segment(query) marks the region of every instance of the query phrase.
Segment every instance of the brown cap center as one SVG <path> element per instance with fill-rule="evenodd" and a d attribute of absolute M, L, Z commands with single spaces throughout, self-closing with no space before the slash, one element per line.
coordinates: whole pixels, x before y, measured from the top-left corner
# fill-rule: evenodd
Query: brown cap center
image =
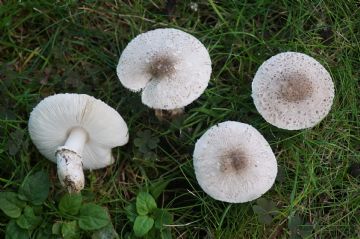
<path fill-rule="evenodd" d="M 313 87 L 311 82 L 306 76 L 299 74 L 295 75 L 292 75 L 285 78 L 284 86 L 283 84 L 280 89 L 280 94 L 286 101 L 291 102 L 296 102 L 308 99 L 312 95 L 313 91 Z"/>
<path fill-rule="evenodd" d="M 175 72 L 175 61 L 172 57 L 166 56 L 155 56 L 150 63 L 149 68 L 149 72 L 152 76 L 157 77 L 169 76 Z"/>
<path fill-rule="evenodd" d="M 239 150 L 234 150 L 229 153 L 224 155 L 220 157 L 220 171 L 225 173 L 229 173 L 233 172 L 235 173 L 245 169 L 248 165 L 248 160 L 244 152 L 243 152 Z"/>

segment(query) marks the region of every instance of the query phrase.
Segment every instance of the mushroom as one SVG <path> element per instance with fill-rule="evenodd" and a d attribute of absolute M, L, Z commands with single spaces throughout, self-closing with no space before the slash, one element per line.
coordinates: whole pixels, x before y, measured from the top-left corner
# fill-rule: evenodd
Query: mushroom
<path fill-rule="evenodd" d="M 118 112 L 100 100 L 88 95 L 82 94 L 56 94 L 43 99 L 31 112 L 28 125 L 30 136 L 40 153 L 50 160 L 57 163 L 58 176 L 62 185 L 66 187 L 69 192 L 78 192 L 82 190 L 84 186 L 84 176 L 83 169 L 97 169 L 105 167 L 113 163 L 114 159 L 111 153 L 112 147 L 121 146 L 128 142 L 128 129 L 125 122 Z"/>
<path fill-rule="evenodd" d="M 230 121 L 226 121 L 212 127 L 204 133 L 196 143 L 193 157 L 193 161 L 196 177 L 199 184 L 204 191 L 213 198 L 217 200 L 234 203 L 241 203 L 253 200 L 259 197 L 270 189 L 274 182 L 277 174 L 277 164 L 275 156 L 265 138 L 254 128 L 250 125 L 238 122 Z"/>
<path fill-rule="evenodd" d="M 266 121 L 280 128 L 291 130 L 295 130 L 313 127 L 321 121 L 329 112 L 331 108 L 334 96 L 334 86 L 330 75 L 324 67 L 317 61 L 313 58 L 302 53 L 292 52 L 285 52 L 273 56 L 262 64 L 257 71 L 252 83 L 252 96 L 256 107 L 259 112 Z"/>
<path fill-rule="evenodd" d="M 211 73 L 211 60 L 208 51 L 201 42 L 191 35 L 180 30 L 168 28 L 153 30 L 140 34 L 129 43 L 121 54 L 117 68 L 117 74 L 120 81 L 125 87 L 135 92 L 142 91 L 142 103 L 155 110 L 156 115 L 161 117 L 163 114 L 162 110 L 169 111 L 164 113 L 172 115 L 177 115 L 183 113 L 183 108 L 198 98 L 204 91 L 207 87 Z"/>

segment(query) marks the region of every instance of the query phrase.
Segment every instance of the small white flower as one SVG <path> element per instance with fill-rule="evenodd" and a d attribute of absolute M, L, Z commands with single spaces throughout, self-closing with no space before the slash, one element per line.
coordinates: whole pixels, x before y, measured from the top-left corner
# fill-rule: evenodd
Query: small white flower
<path fill-rule="evenodd" d="M 199 11 L 198 10 L 198 3 L 194 2 L 190 2 L 189 6 L 190 4 L 190 9 L 194 11 L 195 12 Z"/>

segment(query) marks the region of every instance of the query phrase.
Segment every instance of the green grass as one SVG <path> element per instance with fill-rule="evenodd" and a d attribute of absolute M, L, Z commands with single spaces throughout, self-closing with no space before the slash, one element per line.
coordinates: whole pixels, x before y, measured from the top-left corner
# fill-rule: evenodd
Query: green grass
<path fill-rule="evenodd" d="M 48 209 L 47 218 L 52 224 L 52 214 L 59 197 L 63 192 L 56 176 L 56 167 L 42 156 L 31 142 L 27 129 L 27 122 L 32 109 L 42 98 L 55 93 L 72 92 L 89 94 L 101 99 L 119 111 L 129 126 L 130 140 L 126 146 L 114 150 L 115 164 L 105 169 L 86 173 L 87 183 L 84 194 L 91 195 L 93 201 L 107 207 L 117 231 L 122 237 L 132 229 L 123 208 L 134 198 L 139 190 L 160 180 L 171 180 L 158 201 L 161 206 L 168 209 L 176 218 L 172 230 L 174 238 L 289 238 L 288 217 L 297 214 L 314 225 L 312 238 L 360 238 L 360 181 L 349 173 L 350 166 L 360 162 L 360 74 L 359 66 L 360 52 L 360 5 L 354 1 L 252 1 L 200 1 L 196 12 L 191 10 L 188 1 L 179 1 L 170 18 L 166 14 L 163 1 L 97 1 L 59 1 L 55 4 L 48 1 L 0 1 L 0 190 L 16 190 L 28 172 L 43 169 L 50 173 L 52 186 L 47 205 Z M 115 70 L 119 56 L 129 41 L 140 33 L 160 27 L 174 27 L 190 33 L 200 39 L 209 50 L 212 61 L 213 73 L 208 89 L 197 101 L 186 108 L 186 115 L 171 123 L 160 123 L 155 117 L 153 111 L 141 104 L 140 95 L 127 91 L 118 81 Z M 283 176 L 264 197 L 275 202 L 280 212 L 269 226 L 260 223 L 252 209 L 253 202 L 242 204 L 229 204 L 216 201 L 207 196 L 197 184 L 192 165 L 192 154 L 195 142 L 211 125 L 227 120 L 235 120 L 251 124 L 259 130 L 271 144 Z M 330 73 L 335 84 L 336 95 L 331 113 L 315 128 L 299 131 L 285 131 L 269 125 L 257 112 L 251 98 L 251 81 L 259 65 L 269 57 L 283 51 L 297 51 L 305 53 L 320 61 Z M 153 135 L 161 140 L 155 151 L 158 160 L 146 160 L 133 143 L 137 132 L 150 129 Z M 7 219 L 0 211 L 0 238 L 4 235 Z"/>

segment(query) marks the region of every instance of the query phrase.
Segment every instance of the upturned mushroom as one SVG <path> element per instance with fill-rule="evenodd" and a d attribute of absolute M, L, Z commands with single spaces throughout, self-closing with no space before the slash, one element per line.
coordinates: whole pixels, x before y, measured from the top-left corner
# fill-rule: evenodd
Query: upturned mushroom
<path fill-rule="evenodd" d="M 83 169 L 97 169 L 105 167 L 113 163 L 114 159 L 111 153 L 111 149 L 115 147 L 125 145 L 128 141 L 128 129 L 125 122 L 118 112 L 100 100 L 88 95 L 82 94 L 56 94 L 43 99 L 31 112 L 28 125 L 30 136 L 40 153 L 50 160 L 57 163 L 58 176 L 62 185 L 66 187 L 69 192 L 78 192 L 82 190 L 85 182 Z"/>
<path fill-rule="evenodd" d="M 257 71 L 252 83 L 252 98 L 257 109 L 264 119 L 271 124 L 283 129 L 294 130 L 309 128 L 314 126 L 320 122 L 329 112 L 331 108 L 334 96 L 334 86 L 330 75 L 324 67 L 320 63 L 310 56 L 301 53 L 293 52 L 285 52 L 273 56 L 262 64 Z"/>
<path fill-rule="evenodd" d="M 121 54 L 117 68 L 117 74 L 119 79 L 123 86 L 135 92 L 142 91 L 142 103 L 155 110 L 156 115 L 160 118 L 163 113 L 174 115 L 181 114 L 184 107 L 196 100 L 204 91 L 207 87 L 211 73 L 211 60 L 208 51 L 200 41 L 191 35 L 180 30 L 170 28 L 158 29 L 140 34 L 129 43 Z"/>
<path fill-rule="evenodd" d="M 275 156 L 265 138 L 254 128 L 250 125 L 238 122 L 231 121 L 227 121 L 211 127 L 206 131 L 196 143 L 193 155 L 193 161 L 196 177 L 199 184 L 204 191 L 213 198 L 217 200 L 234 203 L 241 203 L 253 200 L 261 196 L 271 188 L 275 180 L 277 173 L 277 164 Z"/>

